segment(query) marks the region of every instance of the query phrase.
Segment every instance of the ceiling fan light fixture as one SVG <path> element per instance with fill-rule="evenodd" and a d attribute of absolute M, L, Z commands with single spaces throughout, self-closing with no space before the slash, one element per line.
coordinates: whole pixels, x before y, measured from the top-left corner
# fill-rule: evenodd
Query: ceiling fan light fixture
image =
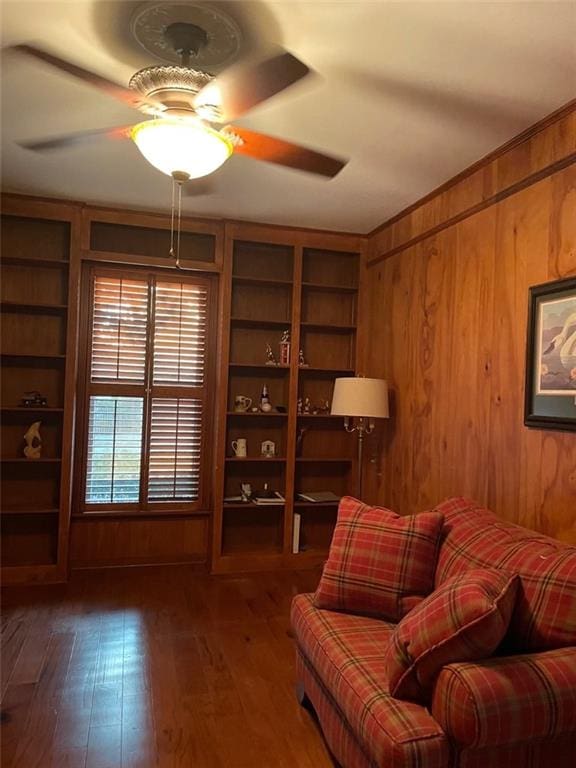
<path fill-rule="evenodd" d="M 215 171 L 230 157 L 234 148 L 233 141 L 225 135 L 203 124 L 179 120 L 171 120 L 163 118 L 141 122 L 131 129 L 130 136 L 147 161 L 164 174 L 174 177 L 174 174 L 184 174 L 191 179 L 203 177 Z"/>

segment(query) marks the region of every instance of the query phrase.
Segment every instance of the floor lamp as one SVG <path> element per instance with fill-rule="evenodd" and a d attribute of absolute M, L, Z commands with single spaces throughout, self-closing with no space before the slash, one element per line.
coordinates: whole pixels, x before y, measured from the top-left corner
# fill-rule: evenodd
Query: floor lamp
<path fill-rule="evenodd" d="M 358 432 L 358 472 L 357 495 L 361 499 L 362 491 L 363 445 L 365 435 L 371 434 L 375 426 L 375 419 L 389 418 L 388 389 L 386 380 L 360 377 L 348 378 L 336 378 L 330 414 L 344 416 L 344 426 L 347 432 Z"/>

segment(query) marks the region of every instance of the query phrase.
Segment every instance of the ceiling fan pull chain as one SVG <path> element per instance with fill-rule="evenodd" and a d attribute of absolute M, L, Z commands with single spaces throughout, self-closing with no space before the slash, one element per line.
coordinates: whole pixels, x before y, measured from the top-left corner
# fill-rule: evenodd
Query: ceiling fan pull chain
<path fill-rule="evenodd" d="M 176 182 L 178 187 L 178 207 L 177 230 L 177 237 L 176 260 L 176 268 L 181 270 L 180 261 L 180 251 L 181 229 L 181 220 L 182 198 L 182 182 Z"/>
<path fill-rule="evenodd" d="M 169 257 L 175 257 L 174 248 L 174 228 L 175 206 L 175 187 L 176 181 L 172 176 L 172 191 L 171 214 L 170 242 Z"/>

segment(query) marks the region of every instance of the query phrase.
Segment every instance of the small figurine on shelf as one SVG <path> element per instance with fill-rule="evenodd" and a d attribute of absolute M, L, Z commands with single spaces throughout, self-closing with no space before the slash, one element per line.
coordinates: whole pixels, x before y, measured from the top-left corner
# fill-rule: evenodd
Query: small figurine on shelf
<path fill-rule="evenodd" d="M 262 390 L 260 401 L 260 410 L 266 413 L 272 411 L 272 406 L 270 402 L 267 386 L 268 385 L 264 384 Z"/>
<path fill-rule="evenodd" d="M 296 443 L 296 456 L 301 458 L 302 453 L 303 443 L 303 439 L 305 434 L 309 429 L 309 427 L 299 427 Z"/>
<path fill-rule="evenodd" d="M 309 367 L 309 364 L 305 361 L 304 354 L 302 349 L 300 349 L 299 354 L 299 367 L 303 368 L 305 367 Z"/>
<path fill-rule="evenodd" d="M 331 410 L 329 401 L 325 400 L 323 405 L 320 409 L 320 413 L 325 414 L 330 414 L 330 410 Z"/>
<path fill-rule="evenodd" d="M 311 403 L 310 398 L 306 397 L 304 401 L 303 412 L 305 414 L 311 414 Z"/>
<path fill-rule="evenodd" d="M 290 362 L 290 332 L 287 330 L 283 332 L 279 345 L 280 351 L 280 365 L 287 366 Z"/>
<path fill-rule="evenodd" d="M 274 458 L 276 455 L 276 446 L 274 442 L 270 440 L 266 440 L 261 443 L 261 456 L 264 458 Z"/>
<path fill-rule="evenodd" d="M 20 406 L 23 407 L 35 408 L 40 407 L 48 407 L 48 401 L 46 397 L 41 395 L 41 393 L 37 391 L 26 391 L 23 398 L 21 400 Z"/>
<path fill-rule="evenodd" d="M 32 423 L 24 435 L 24 438 L 26 445 L 23 452 L 25 457 L 32 460 L 41 458 L 42 442 L 39 430 L 42 422 L 37 420 L 36 422 Z"/>
<path fill-rule="evenodd" d="M 297 414 L 300 415 L 303 413 L 303 401 L 301 397 L 299 397 L 297 401 Z"/>
<path fill-rule="evenodd" d="M 266 361 L 265 365 L 270 366 L 277 366 L 278 362 L 276 359 L 271 346 L 268 342 L 266 345 Z"/>
<path fill-rule="evenodd" d="M 241 493 L 242 501 L 247 502 L 251 500 L 252 494 L 252 488 L 250 483 L 241 482 Z"/>

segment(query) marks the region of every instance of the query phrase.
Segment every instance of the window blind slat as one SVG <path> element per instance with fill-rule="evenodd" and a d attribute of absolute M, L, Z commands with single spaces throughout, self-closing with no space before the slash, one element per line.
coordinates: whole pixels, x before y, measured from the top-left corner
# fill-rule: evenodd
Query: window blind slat
<path fill-rule="evenodd" d="M 151 424 L 149 454 L 148 485 L 148 501 L 192 501 L 198 499 L 199 493 L 201 465 L 202 421 L 202 401 L 188 398 L 153 398 L 151 406 Z"/>
<path fill-rule="evenodd" d="M 146 356 L 146 344 L 148 329 L 148 282 L 144 281 L 98 276 L 94 277 L 92 334 L 91 345 L 91 382 L 120 382 L 143 383 L 145 378 Z"/>

